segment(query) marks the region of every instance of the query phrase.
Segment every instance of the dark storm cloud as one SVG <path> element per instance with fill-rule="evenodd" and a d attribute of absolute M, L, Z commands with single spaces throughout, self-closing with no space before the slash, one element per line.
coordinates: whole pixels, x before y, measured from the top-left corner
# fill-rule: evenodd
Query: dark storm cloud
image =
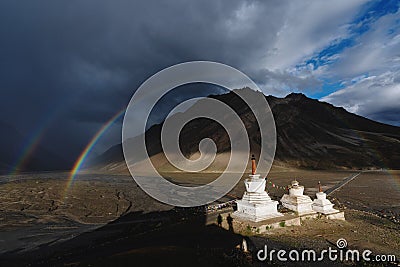
<path fill-rule="evenodd" d="M 264 18 L 283 11 L 284 6 L 277 2 L 269 7 L 253 1 L 231 1 L 224 3 L 217 1 L 200 2 L 172 1 L 56 1 L 1 1 L 0 6 L 0 34 L 2 39 L 0 55 L 1 59 L 0 66 L 1 75 L 0 86 L 2 92 L 1 105 L 1 120 L 10 122 L 27 135 L 46 121 L 50 124 L 46 127 L 47 145 L 70 156 L 75 155 L 100 126 L 95 127 L 95 123 L 102 123 L 127 104 L 134 90 L 147 78 L 154 73 L 168 66 L 181 62 L 192 60 L 211 60 L 223 62 L 238 67 L 243 67 L 254 59 L 265 46 L 265 40 L 272 38 L 280 24 L 278 18 L 265 28 Z M 69 140 L 68 145 L 60 144 L 60 137 Z M 265 16 L 258 16 L 262 11 Z"/>
<path fill-rule="evenodd" d="M 347 33 L 343 24 L 350 20 L 364 1 L 335 1 L 334 6 L 323 2 L 307 3 L 300 1 L 244 1 L 240 0 L 218 1 L 184 1 L 72 0 L 68 1 L 40 0 L 0 1 L 0 87 L 1 91 L 0 120 L 13 125 L 26 136 L 45 128 L 44 142 L 47 147 L 70 158 L 74 158 L 104 122 L 128 104 L 130 98 L 138 86 L 150 76 L 166 67 L 182 62 L 196 60 L 208 60 L 221 62 L 236 67 L 250 76 L 269 93 L 281 95 L 292 89 L 305 90 L 318 88 L 321 84 L 314 74 L 296 73 L 293 69 L 299 62 Z M 103 138 L 101 143 L 111 145 L 120 140 L 119 124 Z M 184 96 L 173 96 L 171 102 L 178 102 L 190 95 L 205 94 L 209 91 L 192 90 Z M 165 106 L 159 109 L 167 110 Z"/>

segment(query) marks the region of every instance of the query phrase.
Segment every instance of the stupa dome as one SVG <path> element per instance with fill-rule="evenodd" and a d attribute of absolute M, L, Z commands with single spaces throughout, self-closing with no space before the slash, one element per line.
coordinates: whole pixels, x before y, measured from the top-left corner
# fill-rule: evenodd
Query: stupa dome
<path fill-rule="evenodd" d="M 299 182 L 295 180 L 291 182 L 292 187 L 298 187 L 299 186 Z"/>

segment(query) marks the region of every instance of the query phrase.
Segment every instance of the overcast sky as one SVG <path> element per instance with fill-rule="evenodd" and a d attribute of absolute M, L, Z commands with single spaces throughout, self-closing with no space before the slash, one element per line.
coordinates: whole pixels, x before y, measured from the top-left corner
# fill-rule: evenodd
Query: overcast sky
<path fill-rule="evenodd" d="M 104 122 L 126 105 L 137 87 L 150 76 L 159 70 L 177 63 L 195 60 L 209 60 L 228 64 L 246 73 L 268 94 L 283 96 L 293 91 L 304 92 L 307 96 L 323 100 L 369 118 L 400 126 L 400 17 L 398 1 L 382 1 L 372 2 L 363 0 L 313 1 L 186 1 L 70 0 L 66 1 L 48 0 L 1 0 L 0 5 L 0 86 L 1 90 L 0 121 L 9 123 L 28 138 L 33 133 L 41 134 L 43 144 L 70 157 L 76 157 Z M 120 126 L 118 122 L 100 141 L 95 150 L 97 153 L 120 141 Z"/>

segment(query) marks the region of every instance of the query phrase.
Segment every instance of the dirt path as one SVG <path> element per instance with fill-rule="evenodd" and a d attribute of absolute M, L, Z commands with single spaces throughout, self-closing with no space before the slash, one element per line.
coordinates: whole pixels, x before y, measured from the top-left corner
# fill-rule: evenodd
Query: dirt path
<path fill-rule="evenodd" d="M 326 190 L 325 193 L 328 195 L 332 194 L 334 192 L 342 187 L 354 179 L 362 173 L 363 172 L 361 172 L 351 175 L 343 180 L 332 187 Z"/>

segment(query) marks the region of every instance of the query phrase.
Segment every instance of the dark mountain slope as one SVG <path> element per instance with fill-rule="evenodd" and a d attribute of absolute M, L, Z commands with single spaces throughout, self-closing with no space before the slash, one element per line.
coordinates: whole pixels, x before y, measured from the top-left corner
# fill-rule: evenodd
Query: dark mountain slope
<path fill-rule="evenodd" d="M 324 169 L 329 168 L 400 168 L 400 128 L 373 121 L 348 112 L 344 109 L 313 99 L 308 98 L 302 94 L 293 93 L 283 98 L 279 98 L 271 96 L 265 96 L 272 110 L 275 120 L 277 132 L 277 146 L 275 160 L 280 163 L 295 167 Z M 206 119 L 198 119 L 191 122 L 184 127 L 180 136 L 182 152 L 189 157 L 195 154 L 198 150 L 198 143 L 207 136 L 216 142 L 219 155 L 230 151 L 230 145 L 229 139 L 223 128 L 216 123 Z M 249 108 L 239 99 L 237 95 L 231 92 L 226 94 L 209 96 L 224 102 L 232 107 L 242 119 L 249 135 L 252 153 L 259 152 L 260 142 L 259 129 L 254 117 Z M 118 144 L 90 163 L 94 166 L 106 169 L 122 170 L 126 168 L 123 157 L 121 146 Z M 161 154 L 160 135 L 161 125 L 154 125 L 146 133 L 149 155 L 155 157 L 161 165 L 166 163 L 155 156 Z M 240 89 L 245 90 L 249 93 L 257 93 L 248 89 Z"/>

